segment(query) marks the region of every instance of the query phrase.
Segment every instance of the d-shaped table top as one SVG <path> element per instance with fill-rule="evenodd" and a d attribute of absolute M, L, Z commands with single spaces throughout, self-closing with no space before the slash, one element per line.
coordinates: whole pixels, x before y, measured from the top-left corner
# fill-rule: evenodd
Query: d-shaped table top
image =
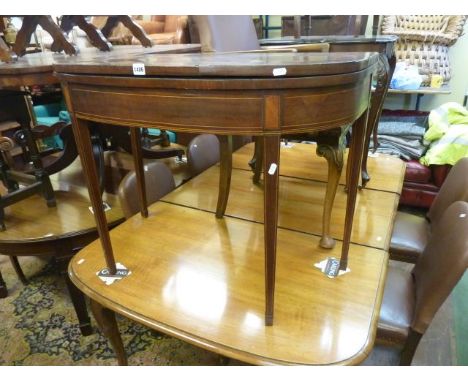
<path fill-rule="evenodd" d="M 377 62 L 378 55 L 374 53 L 354 53 L 309 53 L 253 51 L 252 52 L 212 53 L 162 54 L 144 54 L 140 52 L 135 52 L 124 57 L 114 57 L 102 55 L 95 56 L 88 60 L 79 57 L 71 58 L 54 64 L 55 72 L 66 74 L 133 75 L 134 75 L 134 64 L 144 65 L 144 72 L 135 74 L 145 76 L 171 76 L 175 75 L 193 77 L 289 77 L 343 74 L 357 72 L 365 69 Z"/>

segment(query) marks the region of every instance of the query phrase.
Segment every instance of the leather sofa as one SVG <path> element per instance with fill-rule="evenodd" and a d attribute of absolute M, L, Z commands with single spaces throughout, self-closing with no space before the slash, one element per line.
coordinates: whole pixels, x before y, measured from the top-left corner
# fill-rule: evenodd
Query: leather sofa
<path fill-rule="evenodd" d="M 162 15 L 152 15 L 149 20 L 145 20 L 137 16 L 133 17 L 135 22 L 141 26 L 154 44 L 178 44 L 190 42 L 188 27 L 188 16 L 184 15 L 170 15 L 166 16 Z M 113 44 L 120 45 L 128 45 L 130 44 L 139 45 L 140 43 L 131 33 L 127 28 L 120 23 L 115 28 L 108 40 Z M 91 20 L 92 24 L 99 28 L 104 27 L 107 16 L 93 16 Z"/>
<path fill-rule="evenodd" d="M 154 44 L 181 44 L 190 42 L 188 27 L 188 16 L 172 15 L 168 15 L 166 16 L 151 16 L 150 21 L 141 20 L 137 20 L 137 22 L 145 31 Z M 132 39 L 132 44 L 141 44 L 134 36 Z"/>
<path fill-rule="evenodd" d="M 414 207 L 424 208 L 428 209 L 431 205 L 444 181 L 452 166 L 448 165 L 434 165 L 427 167 L 415 160 L 411 160 L 406 163 L 406 169 L 403 187 L 400 199 L 400 205 Z"/>
<path fill-rule="evenodd" d="M 429 209 L 432 203 L 450 170 L 452 165 L 432 165 L 428 167 L 421 164 L 417 159 L 406 161 L 406 168 L 402 192 L 400 199 L 400 206 L 415 207 L 420 208 Z M 397 122 L 399 118 L 415 117 L 414 122 L 420 126 L 427 126 L 427 118 L 430 113 L 426 111 L 404 110 L 388 110 L 386 109 L 382 111 L 382 117 L 393 119 Z"/>
<path fill-rule="evenodd" d="M 171 16 L 150 16 L 150 20 L 145 20 L 140 16 L 132 16 L 135 22 L 140 25 L 154 44 L 184 44 L 190 42 L 190 38 L 188 26 L 188 16 L 181 16 L 173 15 Z M 119 45 L 140 45 L 140 43 L 125 26 L 119 23 L 114 29 L 108 39 L 112 44 Z M 107 16 L 93 16 L 90 22 L 98 28 L 102 28 L 106 22 Z"/>

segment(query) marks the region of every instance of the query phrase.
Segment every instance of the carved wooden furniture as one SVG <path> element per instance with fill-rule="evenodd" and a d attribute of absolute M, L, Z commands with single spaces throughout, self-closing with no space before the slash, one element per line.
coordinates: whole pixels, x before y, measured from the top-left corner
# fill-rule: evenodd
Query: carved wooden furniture
<path fill-rule="evenodd" d="M 70 295 L 78 317 L 81 331 L 83 335 L 91 334 L 92 330 L 83 294 L 70 282 L 66 270 L 70 258 L 80 249 L 98 237 L 97 232 L 84 185 L 78 187 L 58 182 L 54 178 L 59 174 L 52 176 L 57 202 L 56 208 L 49 208 L 41 201 L 39 196 L 34 196 L 14 204 L 5 209 L 5 222 L 8 227 L 6 231 L 0 232 L 0 254 L 10 256 L 14 268 L 23 283 L 27 282 L 19 266 L 17 256 L 35 256 L 54 257 L 58 264 L 60 271 L 64 275 Z M 106 194 L 105 199 L 112 208 L 106 213 L 109 227 L 113 227 L 123 221 L 123 214 L 115 196 Z"/>
<path fill-rule="evenodd" d="M 130 128 L 136 169 L 140 181 L 139 192 L 141 200 L 145 200 L 143 171 L 139 143 L 139 127 L 170 127 L 175 131 L 186 131 L 216 133 L 220 138 L 222 152 L 229 149 L 228 135 L 260 135 L 264 141 L 265 183 L 265 250 L 266 304 L 265 323 L 270 326 L 273 322 L 273 303 L 275 279 L 279 152 L 280 134 L 327 130 L 353 122 L 353 137 L 351 145 L 350 178 L 344 239 L 339 269 L 347 269 L 349 242 L 356 195 L 370 92 L 371 79 L 378 57 L 375 53 L 234 53 L 230 54 L 210 54 L 162 55 L 134 54 L 108 64 L 107 58 L 81 61 L 78 57 L 53 65 L 61 81 L 69 110 L 73 117 L 73 127 L 88 184 L 105 257 L 109 272 L 116 273 L 114 253 L 102 208 L 97 175 L 92 157 L 89 129 L 96 121 Z M 220 182 L 220 191 L 216 216 L 223 217 L 227 203 L 230 180 L 230 155 L 222 155 Z M 145 76 L 133 75 L 133 65 L 136 61 L 145 66 Z M 148 216 L 147 207 L 141 204 L 142 216 Z"/>
<path fill-rule="evenodd" d="M 64 122 L 58 122 L 51 126 L 37 125 L 32 130 L 32 137 L 36 140 L 58 135 L 63 143 L 63 149 L 47 149 L 39 152 L 40 157 L 44 171 L 49 175 L 56 173 L 64 169 L 69 165 L 77 158 L 78 154 L 72 130 L 71 125 Z M 25 137 L 22 131 L 18 131 L 14 136 L 16 143 L 22 148 L 25 161 L 22 165 L 14 164 L 14 169 L 27 173 L 35 172 L 30 163 L 30 154 Z"/>
<path fill-rule="evenodd" d="M 27 45 L 30 43 L 31 37 L 39 24 L 46 32 L 47 32 L 51 35 L 54 41 L 53 45 L 56 52 L 63 51 L 67 54 L 72 55 L 77 54 L 77 49 L 71 42 L 66 35 L 54 21 L 51 16 L 45 15 L 29 15 L 27 16 L 23 16 L 23 20 L 22 25 L 17 34 L 16 40 L 12 50 L 17 54 L 15 55 L 21 56 L 25 54 Z"/>
<path fill-rule="evenodd" d="M 0 108 L 12 116 L 21 126 L 21 130 L 28 148 L 33 167 L 33 175 L 27 174 L 10 169 L 8 164 L 0 155 L 0 174 L 2 182 L 8 190 L 8 193 L 0 197 L 0 230 L 5 230 L 4 217 L 4 208 L 26 198 L 28 198 L 35 194 L 41 194 L 46 202 L 48 207 L 54 207 L 56 204 L 53 190 L 47 173 L 44 171 L 37 147 L 31 131 L 30 101 L 27 98 L 29 93 L 22 91 L 0 89 Z M 18 182 L 22 182 L 25 186 L 20 188 Z M 0 76 L 0 87 L 2 86 Z"/>
<path fill-rule="evenodd" d="M 328 43 L 330 52 L 379 52 L 379 60 L 376 75 L 376 84 L 375 89 L 372 95 L 371 106 L 369 113 L 368 129 L 366 135 L 364 154 L 362 162 L 362 186 L 365 187 L 370 178 L 367 168 L 367 155 L 370 143 L 370 138 L 373 132 L 373 138 L 374 148 L 378 147 L 377 134 L 377 129 L 379 120 L 383 105 L 396 64 L 394 45 L 399 37 L 391 35 L 379 36 L 364 36 L 302 36 L 298 38 L 285 37 L 281 38 L 259 40 L 262 46 L 288 45 L 293 44 Z M 342 146 L 335 144 L 331 151 L 342 150 Z M 329 162 L 331 166 L 334 162 L 334 157 L 340 159 L 341 155 L 334 155 Z M 337 168 L 339 171 L 342 166 L 338 160 Z"/>
<path fill-rule="evenodd" d="M 92 243 L 72 259 L 69 269 L 73 282 L 91 298 L 93 310 L 99 323 L 116 350 L 120 365 L 127 362 L 124 349 L 128 345 L 120 339 L 113 312 L 117 312 L 144 325 L 217 353 L 253 364 L 294 364 L 298 365 L 359 364 L 369 353 L 373 345 L 385 280 L 388 257 L 387 252 L 392 223 L 404 174 L 404 163 L 397 158 L 382 156 L 369 158 L 369 167 L 377 174 L 370 186 L 384 190 L 368 188 L 362 191 L 356 211 L 356 221 L 364 222 L 354 228 L 350 257 L 351 272 L 337 280 L 328 279 L 313 265 L 329 256 L 339 256 L 339 246 L 331 251 L 319 248 L 319 236 L 311 232 L 315 229 L 320 233 L 321 200 L 326 188 L 327 170 L 322 159 L 316 156 L 314 145 L 297 144 L 291 147 L 281 147 L 280 213 L 279 220 L 283 222 L 278 230 L 278 272 L 274 326 L 265 329 L 263 322 L 264 307 L 263 298 L 264 268 L 263 249 L 263 230 L 257 219 L 262 217 L 262 191 L 249 183 L 250 171 L 246 160 L 253 154 L 253 143 L 233 153 L 232 197 L 223 220 L 215 219 L 219 166 L 214 166 L 165 196 L 162 200 L 149 207 L 149 217 L 134 216 L 110 232 L 117 260 L 132 270 L 133 274 L 107 287 L 94 273 L 106 266 L 99 241 Z M 341 181 L 334 220 L 343 226 L 346 194 Z M 312 227 L 312 231 L 304 232 L 305 223 Z M 341 239 L 342 230 L 337 229 L 337 239 Z"/>
<path fill-rule="evenodd" d="M 464 201 L 456 201 L 442 213 L 439 224 L 435 225 L 431 236 L 424 250 L 412 271 L 405 271 L 398 267 L 389 267 L 377 332 L 377 340 L 382 343 L 402 348 L 401 352 L 400 365 L 410 365 L 419 342 L 440 307 L 464 274 L 468 264 L 468 241 L 466 237 L 468 230 L 468 203 Z"/>
<path fill-rule="evenodd" d="M 105 24 L 101 30 L 97 29 L 94 25 L 86 21 L 85 16 L 74 15 L 72 16 L 63 16 L 60 27 L 55 23 L 51 16 L 39 15 L 23 16 L 23 23 L 17 35 L 12 53 L 2 39 L 0 39 L 0 60 L 6 62 L 11 62 L 16 60 L 18 56 L 24 55 L 32 35 L 39 25 L 52 36 L 53 42 L 50 49 L 54 52 L 64 52 L 69 55 L 74 55 L 78 53 L 78 48 L 69 40 L 68 35 L 72 28 L 76 25 L 84 31 L 92 44 L 102 51 L 108 51 L 113 47 L 106 39 L 118 23 L 122 22 L 140 42 L 144 47 L 151 47 L 153 44 L 144 31 L 130 16 L 124 15 L 116 15 L 108 16 Z"/>
<path fill-rule="evenodd" d="M 107 16 L 106 22 L 101 29 L 96 28 L 96 26 L 86 20 L 85 16 L 75 15 L 63 15 L 59 26 L 67 35 L 75 25 L 84 31 L 89 39 L 92 45 L 103 51 L 108 51 L 112 49 L 112 44 L 107 40 L 116 26 L 121 22 L 141 44 L 143 47 L 151 47 L 153 44 L 151 40 L 142 27 L 135 22 L 129 15 L 117 15 Z M 60 51 L 60 48 L 54 40 L 51 50 L 54 51 Z"/>

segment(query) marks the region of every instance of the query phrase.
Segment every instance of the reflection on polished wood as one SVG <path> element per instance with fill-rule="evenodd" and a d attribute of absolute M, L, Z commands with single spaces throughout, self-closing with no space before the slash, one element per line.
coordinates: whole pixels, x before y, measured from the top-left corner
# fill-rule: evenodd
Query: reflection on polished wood
<path fill-rule="evenodd" d="M 281 162 L 280 175 L 315 180 L 323 182 L 327 182 L 327 168 L 316 154 L 316 145 L 312 144 L 290 143 L 288 148 L 282 145 L 281 150 Z M 398 158 L 387 155 L 377 154 L 378 155 L 368 157 L 368 168 L 372 175 L 372 181 L 365 186 L 369 189 L 387 191 L 400 194 L 403 182 L 403 177 L 405 170 L 405 163 Z M 248 162 L 251 158 L 253 153 L 254 147 L 254 143 L 249 143 L 235 152 L 233 159 L 233 168 L 249 170 Z M 340 185 L 346 185 L 346 174 L 343 172 L 340 179 Z M 347 168 L 347 158 L 348 150 L 346 150 L 344 161 L 344 167 Z"/>
<path fill-rule="evenodd" d="M 71 260 L 69 271 L 73 282 L 89 296 L 103 306 L 150 327 L 212 351 L 253 364 L 356 364 L 364 359 L 372 347 L 382 296 L 388 255 L 385 251 L 351 244 L 349 261 L 350 273 L 335 279 L 328 279 L 313 265 L 331 255 L 339 257 L 341 242 L 332 251 L 319 248 L 319 237 L 282 229 L 278 229 L 275 325 L 266 327 L 264 323 L 264 284 L 263 225 L 229 217 L 219 220 L 211 213 L 161 202 L 149 206 L 149 217 L 144 219 L 136 215 L 110 232 L 116 259 L 133 271 L 131 275 L 109 286 L 96 277 L 96 272 L 106 266 L 99 241 L 93 242 Z M 154 241 L 158 245 L 150 245 L 148 238 Z"/>
<path fill-rule="evenodd" d="M 326 183 L 290 177 L 281 176 L 279 186 L 279 216 L 278 223 L 279 227 L 291 229 L 316 235 L 322 235 L 322 203 L 326 190 Z M 399 196 L 393 193 L 366 189 L 360 191 L 358 195 L 351 242 L 388 250 L 395 210 L 398 204 Z M 257 222 L 263 222 L 263 188 L 251 183 L 252 172 L 233 168 L 231 181 L 230 200 L 226 210 L 226 215 L 240 218 Z M 163 201 L 213 212 L 216 210 L 217 194 L 217 187 L 219 175 L 219 166 L 214 166 L 164 197 Z M 343 236 L 344 221 L 347 194 L 344 190 L 344 185 L 339 185 L 331 217 L 331 236 L 336 239 L 341 240 Z M 304 252 L 311 253 L 312 248 L 304 248 Z"/>
<path fill-rule="evenodd" d="M 67 190 L 62 190 L 54 183 L 55 194 L 57 201 L 57 206 L 53 208 L 47 207 L 42 201 L 41 197 L 37 195 L 33 196 L 11 206 L 5 208 L 5 222 L 8 227 L 6 231 L 0 232 L 0 248 L 6 242 L 16 242 L 20 244 L 25 240 L 38 241 L 51 241 L 63 237 L 82 234 L 88 231 L 95 231 L 95 223 L 93 214 L 89 210 L 90 203 L 86 188 L 71 187 Z M 109 194 L 104 198 L 112 207 L 106 214 L 109 224 L 123 219 L 123 214 L 116 197 Z"/>

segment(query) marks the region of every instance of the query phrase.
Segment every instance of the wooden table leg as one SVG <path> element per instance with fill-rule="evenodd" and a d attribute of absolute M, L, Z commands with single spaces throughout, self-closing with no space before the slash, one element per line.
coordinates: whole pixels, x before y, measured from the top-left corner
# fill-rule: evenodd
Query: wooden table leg
<path fill-rule="evenodd" d="M 259 138 L 258 137 L 255 141 L 254 152 L 254 156 L 251 161 L 254 165 L 253 170 L 254 170 L 253 183 L 257 185 L 260 181 L 261 174 L 263 171 L 263 156 L 264 144 L 263 139 Z"/>
<path fill-rule="evenodd" d="M 280 135 L 263 136 L 264 158 L 265 169 L 264 176 L 264 236 L 265 258 L 265 286 L 266 300 L 265 325 L 269 326 L 273 325 L 275 280 L 276 260 L 277 228 L 278 218 L 279 169 L 280 161 Z"/>
<path fill-rule="evenodd" d="M 124 366 L 128 365 L 127 357 L 124 348 L 123 344 L 118 328 L 114 312 L 104 307 L 92 299 L 90 299 L 92 313 L 100 329 L 110 342 L 113 349 L 114 349 L 118 362 L 119 366 Z"/>
<path fill-rule="evenodd" d="M 17 256 L 9 256 L 10 260 L 11 263 L 15 271 L 15 272 L 22 283 L 23 285 L 27 285 L 28 283 L 28 281 L 23 272 L 19 263 L 18 258 Z"/>
<path fill-rule="evenodd" d="M 0 299 L 2 298 L 6 298 L 8 295 L 8 291 L 5 283 L 3 279 L 1 271 L 0 272 Z"/>
<path fill-rule="evenodd" d="M 88 190 L 94 214 L 96 224 L 108 269 L 111 274 L 116 274 L 116 265 L 111 244 L 107 222 L 103 206 L 95 160 L 94 160 L 88 121 L 78 119 L 72 114 L 73 121 L 72 126 L 76 142 L 82 165 L 84 175 L 88 186 Z M 70 108 L 70 103 L 68 99 L 67 103 Z"/>
<path fill-rule="evenodd" d="M 219 189 L 217 206 L 216 211 L 216 217 L 221 218 L 224 216 L 229 196 L 231 178 L 232 168 L 232 136 L 218 135 L 218 138 L 220 142 L 220 166 Z"/>
<path fill-rule="evenodd" d="M 132 151 L 137 182 L 138 197 L 139 197 L 141 215 L 144 217 L 148 217 L 147 199 L 145 181 L 144 168 L 141 147 L 141 136 L 139 128 L 131 128 L 130 130 Z"/>
<path fill-rule="evenodd" d="M 92 334 L 93 330 L 87 308 L 84 294 L 71 282 L 68 272 L 68 266 L 70 261 L 75 252 L 70 242 L 66 241 L 59 241 L 55 246 L 55 254 L 54 259 L 57 265 L 59 273 L 64 277 L 70 298 L 74 308 L 78 321 L 80 330 L 83 336 L 87 336 Z"/>
<path fill-rule="evenodd" d="M 348 173 L 349 175 L 347 181 L 347 199 L 344 231 L 342 249 L 340 263 L 340 270 L 346 270 L 348 263 L 348 254 L 351 236 L 353 219 L 354 215 L 356 199 L 361 172 L 362 152 L 364 145 L 365 135 L 368 117 L 368 108 L 353 124 L 351 141 L 348 159 Z"/>
<path fill-rule="evenodd" d="M 67 273 L 65 273 L 64 276 L 70 297 L 76 313 L 78 320 L 79 324 L 79 328 L 83 336 L 88 336 L 93 334 L 93 330 L 86 306 L 85 296 L 71 281 Z"/>
<path fill-rule="evenodd" d="M 330 234 L 330 228 L 331 214 L 343 166 L 343 159 L 345 147 L 345 138 L 348 128 L 343 127 L 338 130 L 329 132 L 319 133 L 316 138 L 317 143 L 317 147 L 316 151 L 318 156 L 322 156 L 327 160 L 328 168 L 328 177 L 322 219 L 322 236 L 320 242 L 322 248 L 330 249 L 334 247 L 336 243 Z"/>
<path fill-rule="evenodd" d="M 378 125 L 381 113 L 390 82 L 396 64 L 396 60 L 394 54 L 390 59 L 383 53 L 379 55 L 379 59 L 377 73 L 377 81 L 376 88 L 371 97 L 371 103 L 369 112 L 369 116 L 365 139 L 362 163 L 362 187 L 365 187 L 370 178 L 367 168 L 367 161 L 371 135 L 373 135 L 374 153 L 378 145 L 377 137 Z"/>

